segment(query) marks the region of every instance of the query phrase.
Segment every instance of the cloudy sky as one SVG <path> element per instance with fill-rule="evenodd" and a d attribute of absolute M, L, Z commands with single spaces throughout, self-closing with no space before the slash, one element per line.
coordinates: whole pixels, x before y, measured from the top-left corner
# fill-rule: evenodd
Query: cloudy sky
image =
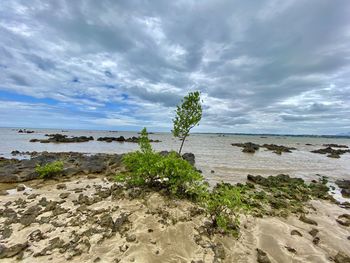
<path fill-rule="evenodd" d="M 244 1 L 226 0 L 199 1 L 183 0 L 179 1 L 151 0 L 130 1 L 102 0 L 97 1 L 45 0 L 0 0 L 0 126 L 11 127 L 35 127 L 136 130 L 144 126 L 157 131 L 170 131 L 175 106 L 188 91 L 201 90 L 203 100 L 203 119 L 196 132 L 240 132 L 255 133 L 332 134 L 350 132 L 350 0 L 260 0 Z"/>

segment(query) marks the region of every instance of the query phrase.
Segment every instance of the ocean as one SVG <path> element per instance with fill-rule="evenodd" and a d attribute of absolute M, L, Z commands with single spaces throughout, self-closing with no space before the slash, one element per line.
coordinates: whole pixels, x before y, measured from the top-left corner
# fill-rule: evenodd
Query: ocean
<path fill-rule="evenodd" d="M 241 135 L 204 134 L 192 134 L 186 141 L 182 153 L 191 152 L 195 154 L 197 168 L 201 170 L 206 179 L 212 184 L 223 181 L 231 183 L 244 182 L 248 174 L 268 176 L 283 173 L 295 177 L 300 177 L 308 181 L 315 179 L 320 175 L 327 176 L 332 183 L 337 179 L 350 179 L 350 153 L 343 154 L 340 159 L 329 158 L 324 155 L 309 152 L 314 149 L 325 148 L 321 145 L 332 143 L 350 145 L 350 138 L 334 138 L 312 137 Z M 24 133 L 18 133 L 18 129 L 0 128 L 0 156 L 10 158 L 24 158 L 20 156 L 15 157 L 11 155 L 12 150 L 27 151 L 36 151 L 63 152 L 72 151 L 90 154 L 97 153 L 124 153 L 137 150 L 139 146 L 135 143 L 103 142 L 96 141 L 98 137 L 110 136 L 117 137 L 122 136 L 126 137 L 138 136 L 138 132 L 77 130 L 29 129 L 36 131 L 30 134 Z M 230 143 L 251 142 L 259 144 L 275 144 L 298 148 L 291 153 L 276 154 L 263 148 L 253 154 L 243 153 L 242 148 L 233 146 Z M 71 136 L 93 136 L 95 140 L 81 143 L 50 143 L 28 142 L 32 138 L 44 139 L 46 134 L 59 133 Z M 157 139 L 162 142 L 152 144 L 155 151 L 172 150 L 178 150 L 181 142 L 169 133 L 155 133 L 149 135 L 150 139 Z"/>

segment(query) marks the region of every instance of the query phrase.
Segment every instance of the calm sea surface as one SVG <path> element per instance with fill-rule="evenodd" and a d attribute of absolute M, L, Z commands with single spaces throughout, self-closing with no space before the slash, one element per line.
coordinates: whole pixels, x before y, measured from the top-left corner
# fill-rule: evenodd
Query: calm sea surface
<path fill-rule="evenodd" d="M 184 146 L 183 152 L 193 152 L 196 157 L 196 166 L 203 171 L 204 175 L 210 183 L 224 181 L 233 183 L 245 181 L 247 174 L 274 175 L 284 173 L 309 180 L 317 178 L 316 174 L 328 176 L 332 182 L 339 178 L 350 179 L 350 154 L 346 153 L 339 159 L 333 159 L 320 154 L 310 153 L 311 150 L 322 148 L 322 144 L 329 143 L 344 144 L 350 146 L 350 139 L 344 138 L 318 138 L 304 137 L 270 136 L 266 137 L 245 135 L 228 135 L 222 136 L 215 134 L 194 134 L 189 137 Z M 139 135 L 135 132 L 86 131 L 80 130 L 69 130 L 62 133 L 62 130 L 34 129 L 35 133 L 29 134 L 18 133 L 16 129 L 0 128 L 0 157 L 12 157 L 10 152 L 14 150 L 25 151 L 45 151 L 54 152 L 73 151 L 87 153 L 123 153 L 138 150 L 138 145 L 134 143 L 121 143 L 115 142 L 109 143 L 96 141 L 97 137 L 108 136 L 116 137 L 120 136 L 129 137 Z M 270 143 L 298 148 L 291 153 L 285 153 L 278 155 L 262 148 L 254 154 L 242 153 L 241 148 L 230 145 L 237 142 L 252 142 L 260 144 Z M 46 133 L 60 133 L 70 136 L 93 136 L 96 140 L 82 143 L 65 143 L 57 144 L 49 143 L 45 144 L 28 142 L 33 138 L 45 138 Z M 154 149 L 158 151 L 165 150 L 178 150 L 180 142 L 168 133 L 156 133 L 150 135 L 150 139 L 157 139 L 163 142 L 153 144 Z"/>

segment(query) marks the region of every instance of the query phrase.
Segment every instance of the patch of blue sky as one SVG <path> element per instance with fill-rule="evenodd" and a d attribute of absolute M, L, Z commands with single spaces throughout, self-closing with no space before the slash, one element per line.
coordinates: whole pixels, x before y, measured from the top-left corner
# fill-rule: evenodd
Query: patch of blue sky
<path fill-rule="evenodd" d="M 47 98 L 38 98 L 26 95 L 20 94 L 13 92 L 3 90 L 2 91 L 0 87 L 0 100 L 7 100 L 20 102 L 33 103 L 43 103 L 51 105 L 57 105 L 58 103 L 58 101 L 53 99 Z"/>

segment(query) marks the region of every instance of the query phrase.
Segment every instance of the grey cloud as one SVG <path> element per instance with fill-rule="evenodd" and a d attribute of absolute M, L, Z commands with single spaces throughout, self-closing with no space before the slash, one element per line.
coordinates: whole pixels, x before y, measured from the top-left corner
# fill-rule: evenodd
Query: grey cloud
<path fill-rule="evenodd" d="M 295 123 L 301 123 L 298 130 L 307 133 L 329 133 L 331 125 L 342 132 L 350 112 L 349 62 L 350 54 L 350 2 L 346 0 L 334 0 L 240 1 L 236 0 L 174 1 L 114 1 L 110 0 L 94 1 L 71 1 L 67 0 L 51 1 L 36 0 L 28 1 L 5 1 L 0 7 L 0 54 L 1 64 L 0 77 L 6 90 L 37 97 L 46 97 L 80 106 L 84 104 L 102 109 L 105 104 L 119 103 L 123 94 L 127 94 L 126 106 L 138 111 L 123 110 L 133 118 L 149 118 L 148 122 L 158 124 L 158 120 L 171 121 L 171 110 L 188 91 L 200 89 L 205 97 L 203 123 L 208 127 L 231 132 L 275 131 L 282 132 L 293 130 Z M 157 109 L 150 113 L 149 103 Z M 79 79 L 81 83 L 72 83 L 73 78 Z M 142 112 L 142 116 L 135 116 L 136 112 Z M 58 92 L 64 96 L 57 96 Z"/>

